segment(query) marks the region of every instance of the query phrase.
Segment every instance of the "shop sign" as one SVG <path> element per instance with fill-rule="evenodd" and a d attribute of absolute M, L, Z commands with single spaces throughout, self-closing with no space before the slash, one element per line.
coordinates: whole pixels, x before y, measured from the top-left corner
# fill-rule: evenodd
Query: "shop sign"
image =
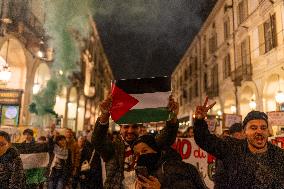
<path fill-rule="evenodd" d="M 21 104 L 22 91 L 20 90 L 8 90 L 0 89 L 0 104 L 4 104 L 15 105 Z"/>
<path fill-rule="evenodd" d="M 284 111 L 276 111 L 272 112 L 269 112 L 267 113 L 269 121 L 269 123 L 273 126 L 284 126 Z"/>

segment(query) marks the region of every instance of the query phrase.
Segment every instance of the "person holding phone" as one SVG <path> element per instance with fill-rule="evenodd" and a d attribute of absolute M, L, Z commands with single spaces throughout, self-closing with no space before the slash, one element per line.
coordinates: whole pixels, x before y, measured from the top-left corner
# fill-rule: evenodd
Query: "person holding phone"
<path fill-rule="evenodd" d="M 106 164 L 106 179 L 104 183 L 104 189 L 131 189 L 135 187 L 136 177 L 134 167 L 134 156 L 133 151 L 131 147 L 134 141 L 138 138 L 140 129 L 140 124 L 121 124 L 120 127 L 119 135 L 116 139 L 112 141 L 107 135 L 109 124 L 110 110 L 112 106 L 112 97 L 110 94 L 100 105 L 100 110 L 101 114 L 98 118 L 95 126 L 92 139 L 92 143 L 97 151 L 105 162 Z M 178 129 L 178 121 L 177 117 L 179 109 L 178 103 L 173 99 L 172 94 L 168 100 L 168 109 L 171 115 L 164 128 L 155 138 L 158 144 L 162 147 L 167 146 L 171 146 L 175 141 Z"/>
<path fill-rule="evenodd" d="M 215 135 L 210 133 L 205 118 L 207 116 L 207 112 L 214 106 L 216 102 L 208 103 L 208 97 L 206 97 L 204 104 L 196 107 L 194 125 L 194 135 L 195 141 L 199 146 L 201 148 L 222 161 L 224 167 L 226 178 L 226 182 L 222 183 L 223 186 L 218 188 L 224 188 L 237 189 L 241 188 L 252 189 L 284 189 L 284 150 L 268 141 L 269 131 L 269 127 L 268 116 L 263 112 L 253 110 L 247 114 L 242 123 L 246 138 L 241 140 L 230 138 L 225 139 L 219 138 Z"/>
<path fill-rule="evenodd" d="M 135 168 L 137 176 L 136 185 L 136 189 L 165 189 L 169 188 L 182 189 L 202 189 L 206 188 L 206 187 L 200 176 L 199 172 L 197 170 L 193 165 L 183 162 L 180 156 L 176 151 L 168 149 L 169 150 L 161 150 L 155 139 L 152 135 L 143 135 L 138 138 L 133 144 L 133 148 L 136 158 L 136 168 Z"/>

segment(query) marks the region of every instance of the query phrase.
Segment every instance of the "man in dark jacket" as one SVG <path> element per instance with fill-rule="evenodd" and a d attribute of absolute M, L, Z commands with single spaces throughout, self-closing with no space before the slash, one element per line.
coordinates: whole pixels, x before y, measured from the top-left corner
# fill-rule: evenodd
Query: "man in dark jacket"
<path fill-rule="evenodd" d="M 25 184 L 26 186 L 24 172 L 22 162 L 20 158 L 19 154 L 15 148 L 11 147 L 11 140 L 9 134 L 3 131 L 0 131 L 0 188 L 3 189 L 25 189 Z"/>
<path fill-rule="evenodd" d="M 208 97 L 207 97 L 203 106 L 198 106 L 195 113 L 194 132 L 194 137 L 197 144 L 203 149 L 209 153 L 222 160 L 227 176 L 227 182 L 224 188 L 228 188 L 232 189 L 236 188 L 257 189 L 269 189 L 267 188 L 279 189 L 284 188 L 284 151 L 278 147 L 268 142 L 269 131 L 268 130 L 268 119 L 265 113 L 257 111 L 252 111 L 248 113 L 243 122 L 243 124 L 245 131 L 246 139 L 242 140 L 233 139 L 227 140 L 221 139 L 217 137 L 209 132 L 207 123 L 204 119 L 209 109 L 213 107 L 215 103 L 208 106 L 207 107 Z"/>
<path fill-rule="evenodd" d="M 216 159 L 215 164 L 214 184 L 214 189 L 221 189 L 225 187 L 226 187 L 227 181 L 227 174 L 222 161 L 220 159 Z M 244 139 L 245 137 L 244 130 L 242 124 L 243 123 L 236 123 L 232 124 L 228 131 L 229 131 L 229 136 L 221 137 L 222 138 L 225 140 L 230 140 L 230 137 L 240 140 Z"/>
<path fill-rule="evenodd" d="M 131 144 L 138 138 L 139 134 L 139 124 L 133 124 L 121 125 L 120 130 L 120 134 L 118 138 L 114 141 L 112 141 L 108 138 L 107 133 L 109 125 L 108 123 L 110 114 L 109 113 L 111 106 L 112 99 L 109 97 L 100 105 L 101 114 L 96 123 L 95 130 L 94 128 L 92 143 L 94 144 L 95 148 L 104 160 L 106 163 L 106 180 L 103 188 L 122 189 L 134 187 L 136 178 L 134 168 L 134 156 L 133 152 L 131 148 Z M 178 112 L 178 104 L 170 96 L 169 101 L 168 109 L 173 113 L 171 119 L 167 122 L 165 127 L 161 133 L 156 139 L 160 146 L 170 146 L 175 140 L 178 128 L 178 122 L 176 116 Z"/>
<path fill-rule="evenodd" d="M 175 151 L 169 147 L 169 150 L 161 150 L 160 145 L 159 147 L 152 135 L 145 135 L 139 137 L 133 144 L 134 151 L 137 158 L 137 168 L 136 166 L 138 176 L 137 183 L 137 188 L 161 189 L 169 189 L 173 188 L 178 189 L 205 189 L 206 187 L 197 170 L 193 165 L 183 162 L 180 155 Z M 146 174 L 142 172 L 138 171 L 139 166 L 141 168 L 146 167 Z M 140 173 L 145 174 L 140 176 Z"/>

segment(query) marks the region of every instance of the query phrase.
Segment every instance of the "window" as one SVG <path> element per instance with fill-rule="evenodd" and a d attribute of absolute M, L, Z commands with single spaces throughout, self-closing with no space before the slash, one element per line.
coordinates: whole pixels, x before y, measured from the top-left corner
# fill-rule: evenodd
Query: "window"
<path fill-rule="evenodd" d="M 214 65 L 214 66 L 212 70 L 211 69 L 212 73 L 211 71 L 212 81 L 211 86 L 215 89 L 217 90 L 218 88 L 218 64 Z"/>
<path fill-rule="evenodd" d="M 223 71 L 224 79 L 225 79 L 231 75 L 231 67 L 230 58 L 230 54 L 229 54 L 224 58 Z"/>
<path fill-rule="evenodd" d="M 259 51 L 260 55 L 264 54 L 268 52 L 277 46 L 277 40 L 276 27 L 276 23 L 275 14 L 271 15 L 269 19 L 268 19 L 262 24 L 258 26 L 259 42 Z"/>
<path fill-rule="evenodd" d="M 207 57 L 207 51 L 206 44 L 207 46 L 206 37 L 205 35 L 203 38 L 203 44 L 202 57 L 203 63 L 206 61 Z"/>
<path fill-rule="evenodd" d="M 245 22 L 245 20 L 248 16 L 248 4 L 247 0 L 242 0 L 238 5 L 238 22 L 239 26 L 244 20 Z"/>
<path fill-rule="evenodd" d="M 195 83 L 195 87 L 194 85 L 195 91 L 195 97 L 198 97 L 198 81 L 196 79 Z"/>
<path fill-rule="evenodd" d="M 229 19 L 226 19 L 224 22 L 224 38 L 225 40 L 229 38 L 230 32 L 230 24 Z"/>
<path fill-rule="evenodd" d="M 198 62 L 197 57 L 194 57 L 194 59 L 195 69 L 193 70 L 197 71 L 198 69 Z"/>
<path fill-rule="evenodd" d="M 241 47 L 241 61 L 242 65 L 249 65 L 250 63 L 250 46 L 249 37 L 247 37 L 243 42 L 242 40 Z"/>
<path fill-rule="evenodd" d="M 217 34 L 215 31 L 212 36 L 209 40 L 209 50 L 210 54 L 214 53 L 217 49 Z"/>
<path fill-rule="evenodd" d="M 275 14 L 271 16 L 270 17 L 263 25 L 264 29 L 265 46 L 265 52 L 268 52 L 275 47 L 276 47 L 277 43 L 276 36 L 276 27 Z"/>
<path fill-rule="evenodd" d="M 203 75 L 204 79 L 203 82 L 204 80 L 204 90 L 207 90 L 208 88 L 208 82 L 207 77 L 207 73 L 204 73 L 204 77 Z"/>
<path fill-rule="evenodd" d="M 184 80 L 187 81 L 188 77 L 188 69 L 187 67 L 184 71 Z"/>
<path fill-rule="evenodd" d="M 205 47 L 203 47 L 203 63 L 206 62 L 207 57 L 206 54 L 206 43 L 205 45 L 204 43 Z"/>

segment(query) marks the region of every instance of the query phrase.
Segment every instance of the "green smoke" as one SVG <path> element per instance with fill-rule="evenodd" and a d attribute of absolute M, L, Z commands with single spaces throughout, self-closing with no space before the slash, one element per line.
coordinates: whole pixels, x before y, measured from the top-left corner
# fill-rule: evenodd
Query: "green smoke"
<path fill-rule="evenodd" d="M 49 36 L 49 46 L 54 49 L 54 61 L 52 65 L 52 76 L 45 89 L 44 89 L 38 94 L 33 96 L 33 102 L 30 106 L 30 111 L 39 115 L 51 114 L 55 104 L 56 95 L 60 92 L 63 86 L 69 85 L 69 79 L 73 72 L 80 71 L 80 52 L 83 46 L 82 39 L 90 36 L 91 28 L 89 17 L 92 16 L 94 11 L 92 9 L 93 5 L 92 0 L 45 0 L 44 3 L 45 20 L 44 27 L 47 36 Z M 64 74 L 59 74 L 60 69 Z"/>

